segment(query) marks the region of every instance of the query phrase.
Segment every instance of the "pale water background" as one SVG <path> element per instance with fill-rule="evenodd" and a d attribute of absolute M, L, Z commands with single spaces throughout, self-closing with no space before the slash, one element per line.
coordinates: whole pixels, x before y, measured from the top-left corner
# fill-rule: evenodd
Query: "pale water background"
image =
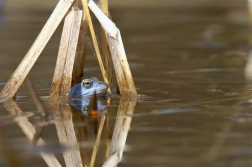
<path fill-rule="evenodd" d="M 244 73 L 250 49 L 249 41 L 250 31 L 248 21 L 247 0 L 192 0 L 188 1 L 162 0 L 123 1 L 110 0 L 109 9 L 113 20 L 121 31 L 123 41 L 138 93 L 146 95 L 150 98 L 137 103 L 128 136 L 122 162 L 117 166 L 122 167 L 147 167 L 200 167 L 204 166 L 213 167 L 252 167 L 252 122 L 251 99 L 252 83 Z M 34 1 L 28 0 L 22 1 L 7 0 L 1 17 L 0 38 L 0 88 L 2 88 L 16 68 L 42 28 L 58 1 Z M 0 127 L 4 133 L 4 137 L 11 146 L 25 167 L 43 167 L 47 165 L 38 153 L 40 149 L 34 148 L 15 121 L 15 117 L 10 115 L 0 102 Z M 62 28 L 61 24 L 35 64 L 28 76 L 49 109 L 48 100 Z M 17 104 L 35 127 L 40 122 L 42 115 L 37 110 L 32 100 L 26 83 L 24 83 L 18 92 Z M 59 142 L 54 122 L 45 127 L 42 137 L 48 145 L 44 148 L 46 152 L 53 153 L 64 167 L 62 152 L 69 150 L 57 145 Z M 83 117 L 82 112 L 75 114 L 76 119 L 83 119 L 83 125 L 79 122 L 75 124 L 75 128 L 81 128 L 85 131 L 89 131 L 88 136 L 82 143 L 87 143 L 81 149 L 83 154 L 90 154 L 92 150 L 88 143 L 94 142 L 97 129 L 97 123 L 100 119 L 93 120 Z M 92 47 L 89 45 L 84 78 L 94 76 L 102 78 Z M 11 166 L 3 155 L 7 153 L 4 146 L 5 142 L 0 142 L 0 167 L 6 167 Z M 101 166 L 103 161 L 103 151 L 101 146 L 95 166 Z M 116 111 L 107 116 L 111 119 L 111 129 L 113 129 Z M 50 114 L 52 122 L 55 111 L 51 110 Z M 118 103 L 114 102 L 111 107 L 115 109 Z M 99 27 L 96 34 L 99 35 Z M 108 139 L 102 139 L 103 143 Z"/>

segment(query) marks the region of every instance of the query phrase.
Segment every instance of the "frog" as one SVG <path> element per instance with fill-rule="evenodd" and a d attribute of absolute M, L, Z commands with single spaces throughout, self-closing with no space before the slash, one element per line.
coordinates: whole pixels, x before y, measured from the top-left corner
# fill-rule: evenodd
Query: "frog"
<path fill-rule="evenodd" d="M 97 96 L 101 96 L 106 95 L 108 87 L 108 84 L 102 81 L 100 81 L 95 77 L 90 77 L 92 78 L 82 80 L 82 82 L 73 86 L 70 90 L 69 95 L 70 98 L 80 98 L 91 97 L 95 92 Z"/>

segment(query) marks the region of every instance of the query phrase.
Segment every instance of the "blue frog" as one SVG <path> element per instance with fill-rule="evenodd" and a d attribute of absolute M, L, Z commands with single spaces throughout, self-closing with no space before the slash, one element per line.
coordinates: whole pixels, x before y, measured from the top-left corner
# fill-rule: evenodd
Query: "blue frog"
<path fill-rule="evenodd" d="M 101 96 L 106 94 L 108 88 L 108 84 L 102 81 L 99 81 L 96 77 L 92 77 L 89 79 L 85 79 L 80 83 L 73 86 L 70 90 L 69 97 L 72 98 L 83 98 L 92 96 L 94 93 L 95 91 L 97 96 Z"/>

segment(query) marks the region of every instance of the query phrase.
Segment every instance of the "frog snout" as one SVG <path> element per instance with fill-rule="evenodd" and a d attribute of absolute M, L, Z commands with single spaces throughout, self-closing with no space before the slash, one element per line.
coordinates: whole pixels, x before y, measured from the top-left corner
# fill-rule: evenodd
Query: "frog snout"
<path fill-rule="evenodd" d="M 98 85 L 99 83 L 99 87 L 106 89 L 108 88 L 108 84 L 104 82 L 99 82 Z"/>
<path fill-rule="evenodd" d="M 106 93 L 106 91 L 108 88 L 108 84 L 104 82 L 100 82 L 96 83 L 96 84 L 95 88 L 96 87 L 95 91 L 96 89 L 96 94 L 100 95 Z"/>

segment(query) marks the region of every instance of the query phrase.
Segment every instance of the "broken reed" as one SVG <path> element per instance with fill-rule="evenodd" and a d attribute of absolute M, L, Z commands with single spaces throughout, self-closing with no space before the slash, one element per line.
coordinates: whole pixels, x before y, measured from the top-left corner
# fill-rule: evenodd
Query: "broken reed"
<path fill-rule="evenodd" d="M 92 0 L 87 3 L 87 0 L 82 0 L 82 4 L 92 38 L 97 58 L 100 66 L 104 81 L 111 84 L 111 71 L 108 53 L 105 49 L 108 49 L 107 45 L 103 42 L 104 47 L 102 47 L 106 53 L 106 70 L 105 68 L 100 53 L 93 26 L 88 7 L 90 8 L 101 24 L 104 29 L 105 33 L 109 46 L 119 89 L 122 96 L 136 96 L 137 94 L 127 59 L 120 34 L 120 32 L 114 24 L 97 6 Z M 52 35 L 63 18 L 66 14 L 68 16 L 72 9 L 78 11 L 77 7 L 72 7 L 74 2 L 75 6 L 77 1 L 69 0 L 60 0 L 55 9 L 43 28 L 24 58 L 6 84 L 0 94 L 0 98 L 4 99 L 8 99 L 14 96 L 29 72 Z M 82 60 L 75 60 L 75 56 L 76 52 L 81 22 L 80 21 L 83 14 L 79 14 L 75 17 L 64 26 L 63 32 L 68 32 L 68 35 L 62 35 L 57 63 L 53 80 L 52 85 L 51 99 L 58 99 L 62 96 L 65 96 L 69 91 L 72 84 L 72 80 L 78 81 L 72 78 L 82 76 L 81 71 L 76 75 L 72 75 L 74 71 L 78 71 L 77 69 L 73 70 L 74 61 L 84 61 Z M 78 56 L 79 58 L 83 58 L 85 56 Z M 81 64 L 80 67 L 84 67 Z M 109 92 L 111 92 L 109 87 Z"/>
<path fill-rule="evenodd" d="M 52 83 L 50 98 L 53 99 L 58 99 L 58 97 L 64 97 L 68 93 L 71 86 L 73 69 L 76 52 L 78 40 L 82 17 L 82 11 L 75 7 L 72 7 L 72 10 L 70 10 L 65 18 L 60 45 L 54 75 Z M 76 62 L 81 61 L 76 59 L 75 63 Z"/>
<path fill-rule="evenodd" d="M 32 67 L 41 53 L 45 46 L 48 42 L 52 35 L 71 6 L 73 2 L 73 0 L 60 0 L 57 5 L 50 17 L 47 21 L 43 28 L 36 39 L 23 59 L 4 87 L 0 94 L 0 98 L 4 99 L 8 99 L 13 97 L 22 84 Z"/>
<path fill-rule="evenodd" d="M 108 78 L 108 82 L 110 86 L 110 87 L 114 87 L 113 83 L 112 70 L 113 69 L 112 64 L 111 56 L 106 36 L 106 32 L 101 25 L 101 41 L 102 51 L 104 58 L 104 65 L 106 73 Z M 103 13 L 108 17 L 108 0 L 101 0 L 100 3 L 100 7 Z"/>
<path fill-rule="evenodd" d="M 104 67 L 101 56 L 99 49 L 98 44 L 95 33 L 91 17 L 89 11 L 88 7 L 87 0 L 82 0 L 83 9 L 85 13 L 86 17 L 87 15 L 87 20 L 88 24 L 92 39 L 94 47 L 95 52 L 98 60 L 98 64 L 99 63 L 103 78 L 106 83 L 109 83 L 108 80 L 107 74 Z M 111 93 L 110 87 L 109 86 L 108 91 Z"/>
<path fill-rule="evenodd" d="M 115 25 L 99 8 L 92 0 L 90 0 L 88 4 L 89 7 L 96 17 L 106 32 L 106 35 L 108 43 L 110 50 L 111 56 L 113 63 L 117 81 L 119 87 L 120 93 L 123 96 L 137 96 L 137 94 L 133 79 L 131 73 L 129 65 L 127 59 L 123 44 L 120 32 L 119 30 Z M 83 0 L 81 1 L 85 1 L 87 0 Z"/>
<path fill-rule="evenodd" d="M 82 0 L 85 13 L 89 15 L 86 16 L 81 14 L 80 10 L 74 7 L 70 8 L 74 1 L 72 0 L 60 0 L 55 9 L 30 49 L 1 92 L 0 97 L 4 99 L 12 98 L 14 96 L 45 46 L 62 19 L 66 15 L 65 23 L 63 31 L 68 33 L 62 35 L 57 63 L 53 80 L 58 87 L 52 89 L 51 98 L 59 99 L 58 98 L 64 95 L 69 91 L 71 84 L 73 70 L 73 66 L 78 61 L 85 56 L 80 54 L 84 52 L 81 46 L 81 39 L 78 40 L 79 32 L 87 17 L 89 28 L 92 29 L 92 22 L 89 13 L 86 0 Z M 116 76 L 120 91 L 122 95 L 130 95 L 135 96 L 136 92 L 133 80 L 127 60 L 122 41 L 119 30 L 114 25 L 100 9 L 90 0 L 88 4 L 89 6 L 103 26 L 105 35 L 109 44 Z M 112 140 L 108 159 L 103 165 L 103 167 L 110 166 L 114 166 L 121 160 L 124 147 L 131 120 L 129 116 L 133 113 L 136 102 L 136 97 L 130 100 L 126 98 L 127 99 L 121 99 Z M 60 142 L 65 143 L 72 144 L 77 142 L 74 126 L 72 120 L 72 113 L 69 106 L 63 105 L 61 108 L 63 112 L 61 116 L 62 122 L 55 121 L 56 127 Z M 31 140 L 36 136 L 35 130 L 32 124 L 25 118 L 21 117 L 16 120 L 18 124 L 24 132 L 27 137 Z M 66 166 L 83 166 L 79 150 L 75 150 L 75 151 L 64 154 Z M 91 33 L 95 47 L 97 47 L 96 53 L 101 69 L 105 81 L 109 83 L 111 79 L 106 78 L 111 74 L 111 69 L 109 63 L 105 62 L 106 69 L 105 69 L 100 56 L 96 39 L 95 38 L 95 33 L 91 31 Z M 49 166 L 58 167 L 62 166 L 53 155 L 41 153 L 41 155 L 45 161 Z M 4 104 L 5 108 L 12 114 L 22 113 L 22 110 L 17 106 L 15 102 L 11 101 Z M 96 141 L 96 148 L 98 148 L 101 133 L 105 117 L 104 116 L 100 125 Z M 45 144 L 41 138 L 38 138 L 36 143 L 40 145 Z M 74 77 L 78 76 L 78 77 L 82 76 L 82 71 L 77 69 L 79 75 L 73 75 Z M 97 154 L 94 148 L 93 157 Z M 104 44 L 104 48 L 108 49 L 108 45 Z M 91 165 L 94 165 L 94 158 L 92 159 Z M 84 65 L 79 63 L 80 69 Z M 77 59 L 74 57 L 80 53 Z M 105 24 L 103 18 L 105 17 L 106 22 Z M 58 118 L 60 116 L 55 115 L 53 115 Z M 107 60 L 111 59 L 106 56 Z M 73 83 L 78 81 L 77 78 Z M 62 40 L 66 38 L 66 42 Z"/>

